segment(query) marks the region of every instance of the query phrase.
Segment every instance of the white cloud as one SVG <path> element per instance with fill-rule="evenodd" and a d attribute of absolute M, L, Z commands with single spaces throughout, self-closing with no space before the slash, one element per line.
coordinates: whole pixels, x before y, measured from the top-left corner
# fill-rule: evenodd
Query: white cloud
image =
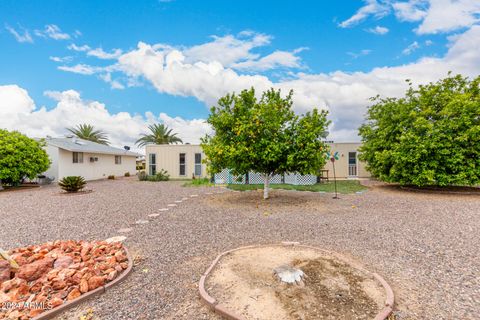
<path fill-rule="evenodd" d="M 63 33 L 60 28 L 57 25 L 51 24 L 45 26 L 44 30 L 35 30 L 35 35 L 39 36 L 40 37 L 47 37 L 56 40 L 66 40 L 70 39 L 70 35 L 66 33 Z"/>
<path fill-rule="evenodd" d="M 301 58 L 296 55 L 296 53 L 301 52 L 302 48 L 292 51 L 294 52 L 282 51 L 278 50 L 270 54 L 255 60 L 248 60 L 236 63 L 230 66 L 233 68 L 239 70 L 265 71 L 272 69 L 276 69 L 280 67 L 291 68 L 302 68 Z"/>
<path fill-rule="evenodd" d="M 378 94 L 386 96 L 401 96 L 407 87 L 404 79 L 412 79 L 417 83 L 424 83 L 437 80 L 447 75 L 448 71 L 473 76 L 480 74 L 480 55 L 477 49 L 480 38 L 480 26 L 473 26 L 468 31 L 449 38 L 448 52 L 442 57 L 425 57 L 411 63 L 397 66 L 375 68 L 367 72 L 358 72 L 348 73 L 340 71 L 316 74 L 302 73 L 290 74 L 289 78 L 273 81 L 265 76 L 257 74 L 244 74 L 217 61 L 193 61 L 188 59 L 182 51 L 167 45 L 152 45 L 140 42 L 136 48 L 121 55 L 114 64 L 106 67 L 89 66 L 85 68 L 95 74 L 112 73 L 108 77 L 104 75 L 104 81 L 110 81 L 120 75 L 128 85 L 142 81 L 150 83 L 159 92 L 177 96 L 194 97 L 208 106 L 215 104 L 220 97 L 233 91 L 237 92 L 252 87 L 261 92 L 271 87 L 280 88 L 286 94 L 290 89 L 294 89 L 294 107 L 297 112 L 305 112 L 314 107 L 328 109 L 334 123 L 330 139 L 355 140 L 358 126 L 362 123 L 366 108 L 370 103 L 369 98 Z M 254 61 L 261 60 L 258 56 Z M 365 50 L 363 54 L 369 54 Z"/>
<path fill-rule="evenodd" d="M 85 75 L 92 75 L 96 73 L 100 70 L 102 70 L 103 69 L 99 67 L 95 67 L 84 64 L 76 64 L 78 65 L 70 66 L 58 66 L 58 69 L 64 71 L 80 74 Z"/>
<path fill-rule="evenodd" d="M 375 26 L 377 27 L 367 29 L 367 31 L 374 34 L 383 35 L 387 34 L 389 31 L 389 29 L 385 27 L 379 26 Z"/>
<path fill-rule="evenodd" d="M 364 49 L 357 52 L 348 52 L 346 53 L 354 59 L 360 58 L 359 57 L 368 55 L 372 52 L 371 51 L 370 49 Z"/>
<path fill-rule="evenodd" d="M 106 52 L 101 48 L 97 48 L 92 50 L 87 51 L 87 55 L 90 56 L 92 56 L 101 59 L 109 60 L 118 58 L 122 53 L 122 50 L 118 49 L 113 49 L 111 53 Z"/>
<path fill-rule="evenodd" d="M 339 24 L 340 27 L 345 28 L 354 26 L 368 18 L 368 17 L 373 16 L 378 19 L 383 17 L 387 15 L 390 11 L 389 6 L 376 0 L 365 0 L 365 5 L 359 9 L 355 14 L 348 19 L 344 21 Z"/>
<path fill-rule="evenodd" d="M 366 0 L 365 5 L 358 10 L 353 16 L 339 24 L 340 27 L 352 27 L 372 16 L 377 19 L 385 16 L 393 11 L 397 19 L 401 21 L 414 22 L 418 22 L 419 26 L 414 31 L 419 34 L 427 34 L 446 33 L 465 28 L 471 27 L 479 22 L 480 8 L 480 1 L 476 0 L 411 0 L 405 1 L 383 0 Z M 374 29 L 367 29 L 374 32 Z"/>
<path fill-rule="evenodd" d="M 407 48 L 405 48 L 402 52 L 403 55 L 409 55 L 413 52 L 419 48 L 420 48 L 420 46 L 417 41 L 412 42 Z"/>
<path fill-rule="evenodd" d="M 369 72 L 346 73 L 339 71 L 326 74 L 312 74 L 300 73 L 293 79 L 273 82 L 265 76 L 240 74 L 215 62 L 206 63 L 202 62 L 187 63 L 183 54 L 179 51 L 155 50 L 151 45 L 139 43 L 138 48 L 124 54 L 118 60 L 117 66 L 126 76 L 141 77 L 152 83 L 159 92 L 173 95 L 192 96 L 208 105 L 214 104 L 218 98 L 229 92 L 242 90 L 253 86 L 260 92 L 270 87 L 282 88 L 285 93 L 294 88 L 294 108 L 299 112 L 309 111 L 313 106 L 329 109 L 335 124 L 331 137 L 339 138 L 338 132 L 350 132 L 350 140 L 356 138 L 356 130 L 362 121 L 366 106 L 370 103 L 368 98 L 379 94 L 389 96 L 401 96 L 406 88 L 405 79 L 413 79 L 418 83 L 433 81 L 446 76 L 449 71 L 470 75 L 477 75 L 480 71 L 480 56 L 475 49 L 480 39 L 480 27 L 474 27 L 457 37 L 443 58 L 423 58 L 413 63 L 392 67 L 375 68 Z"/>
<path fill-rule="evenodd" d="M 20 32 L 16 30 L 8 25 L 5 25 L 6 30 L 10 32 L 15 38 L 18 42 L 22 43 L 26 42 L 28 43 L 32 43 L 34 42 L 28 30 L 24 29 L 23 28 L 23 33 Z"/>
<path fill-rule="evenodd" d="M 222 37 L 212 36 L 213 40 L 204 44 L 193 46 L 184 50 L 178 49 L 182 52 L 186 59 L 186 62 L 218 62 L 225 66 L 229 66 L 240 61 L 257 59 L 260 55 L 251 53 L 252 49 L 270 44 L 271 36 L 250 32 L 243 32 L 236 37 L 232 35 L 227 35 Z"/>
<path fill-rule="evenodd" d="M 112 89 L 117 89 L 121 90 L 125 88 L 125 86 L 117 80 L 113 80 L 110 72 L 106 72 L 108 73 L 102 74 L 98 77 L 104 81 L 110 84 Z"/>
<path fill-rule="evenodd" d="M 50 56 L 49 59 L 55 62 L 61 63 L 62 62 L 68 62 L 72 61 L 73 57 L 69 56 L 62 57 L 54 56 Z"/>
<path fill-rule="evenodd" d="M 66 47 L 70 50 L 81 52 L 83 52 L 87 51 L 91 49 L 88 45 L 77 46 L 77 45 L 73 43 L 69 45 Z"/>
<path fill-rule="evenodd" d="M 419 34 L 434 34 L 454 31 L 463 28 L 469 27 L 479 22 L 480 8 L 480 1 L 476 0 L 430 0 L 430 4 L 428 8 L 421 24 L 415 31 Z"/>
<path fill-rule="evenodd" d="M 33 101 L 25 90 L 15 85 L 8 85 L 0 87 L 0 127 L 9 130 L 17 130 L 32 137 L 61 136 L 68 133 L 66 128 L 82 123 L 87 123 L 91 124 L 107 133 L 113 146 L 121 147 L 125 145 L 134 146 L 134 142 L 139 138 L 141 133 L 148 133 L 147 125 L 156 122 L 162 122 L 171 128 L 186 142 L 199 143 L 199 138 L 211 130 L 203 119 L 188 120 L 178 117 L 171 117 L 164 113 L 160 113 L 157 117 L 149 111 L 143 115 L 132 115 L 128 112 L 110 113 L 104 104 L 97 101 L 84 101 L 76 90 L 69 90 L 61 92 L 55 91 L 48 91 L 44 94 L 53 99 L 57 105 L 51 108 L 42 107 L 37 109 Z M 144 151 L 133 148 L 134 150 L 142 152 Z"/>
<path fill-rule="evenodd" d="M 394 11 L 396 17 L 401 21 L 407 21 L 411 22 L 423 20 L 427 14 L 426 10 L 426 6 L 429 2 L 422 0 L 411 0 L 406 2 L 396 2 L 392 4 Z"/>
<path fill-rule="evenodd" d="M 30 97 L 27 91 L 20 87 L 16 85 L 7 85 L 3 86 L 0 86 L 0 119 L 17 118 L 29 113 L 33 111 L 35 107 L 34 101 Z"/>

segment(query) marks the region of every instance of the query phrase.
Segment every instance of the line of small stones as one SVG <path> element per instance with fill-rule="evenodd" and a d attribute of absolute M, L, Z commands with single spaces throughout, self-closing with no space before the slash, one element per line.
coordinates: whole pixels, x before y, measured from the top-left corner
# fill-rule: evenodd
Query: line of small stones
<path fill-rule="evenodd" d="M 187 197 L 183 197 L 180 199 L 167 204 L 166 207 L 160 208 L 159 207 L 158 211 L 163 213 L 169 211 L 173 210 L 180 204 L 190 199 L 197 198 L 201 196 L 208 196 L 216 194 L 222 194 L 226 192 L 241 192 L 236 190 L 232 190 L 221 186 L 221 190 L 217 191 L 209 191 L 203 192 L 199 194 L 191 194 Z M 145 219 L 136 220 L 135 223 L 136 225 L 140 225 L 149 223 L 152 219 L 159 217 L 161 213 L 152 213 L 147 215 L 149 216 Z M 133 231 L 133 227 L 122 228 L 116 231 L 121 234 L 129 233 Z M 122 241 L 122 242 L 128 238 L 125 236 L 115 236 L 106 240 Z"/>

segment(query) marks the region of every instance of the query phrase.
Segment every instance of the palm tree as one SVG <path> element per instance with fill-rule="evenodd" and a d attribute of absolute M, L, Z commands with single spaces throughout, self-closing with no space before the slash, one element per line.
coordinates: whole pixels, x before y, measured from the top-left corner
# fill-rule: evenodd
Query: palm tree
<path fill-rule="evenodd" d="M 178 143 L 182 143 L 182 140 L 178 137 L 176 132 L 172 134 L 172 130 L 163 124 L 155 124 L 147 126 L 151 133 L 149 134 L 142 134 L 142 137 L 135 142 L 140 148 L 148 144 L 163 144 Z"/>
<path fill-rule="evenodd" d="M 95 130 L 95 129 L 92 125 L 88 124 L 80 124 L 73 128 L 67 128 L 67 130 L 74 134 L 78 138 L 98 143 L 100 144 L 109 145 L 109 142 L 106 133 L 100 130 Z"/>

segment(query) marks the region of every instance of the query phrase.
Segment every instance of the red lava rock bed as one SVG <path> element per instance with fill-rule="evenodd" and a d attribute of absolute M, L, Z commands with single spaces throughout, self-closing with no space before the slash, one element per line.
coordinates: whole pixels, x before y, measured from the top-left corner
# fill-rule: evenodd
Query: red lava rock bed
<path fill-rule="evenodd" d="M 95 241 L 91 242 L 68 240 L 49 242 L 43 244 L 13 249 L 8 252 L 11 258 L 17 262 L 19 269 L 12 268 L 8 261 L 0 259 L 0 319 L 30 319 L 46 311 L 59 306 L 66 302 L 73 300 L 88 292 L 96 289 L 117 278 L 128 266 L 128 258 L 125 250 L 120 242 L 108 243 L 104 241 Z"/>

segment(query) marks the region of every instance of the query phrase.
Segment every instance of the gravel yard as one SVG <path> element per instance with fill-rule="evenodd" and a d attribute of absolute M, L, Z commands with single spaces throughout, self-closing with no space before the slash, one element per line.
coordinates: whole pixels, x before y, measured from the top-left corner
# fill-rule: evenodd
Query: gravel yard
<path fill-rule="evenodd" d="M 133 178 L 98 181 L 87 184 L 94 192 L 71 196 L 59 195 L 59 187 L 51 186 L 25 191 L 0 193 L 0 248 L 7 249 L 59 239 L 104 239 L 118 235 L 128 236 L 125 244 L 138 262 L 131 275 L 122 283 L 94 300 L 87 301 L 63 315 L 60 319 L 77 319 L 91 307 L 95 319 L 219 319 L 199 301 L 197 286 L 199 278 L 217 255 L 226 250 L 250 244 L 296 241 L 336 251 L 362 263 L 371 271 L 378 272 L 389 282 L 395 293 L 398 319 L 477 319 L 480 312 L 480 207 L 480 197 L 476 195 L 468 196 L 413 193 L 376 185 L 363 194 L 341 195 L 339 200 L 334 200 L 330 194 L 274 190 L 268 203 L 262 201 L 259 191 L 233 192 L 211 187 L 182 187 L 182 182 L 140 182 Z"/>

